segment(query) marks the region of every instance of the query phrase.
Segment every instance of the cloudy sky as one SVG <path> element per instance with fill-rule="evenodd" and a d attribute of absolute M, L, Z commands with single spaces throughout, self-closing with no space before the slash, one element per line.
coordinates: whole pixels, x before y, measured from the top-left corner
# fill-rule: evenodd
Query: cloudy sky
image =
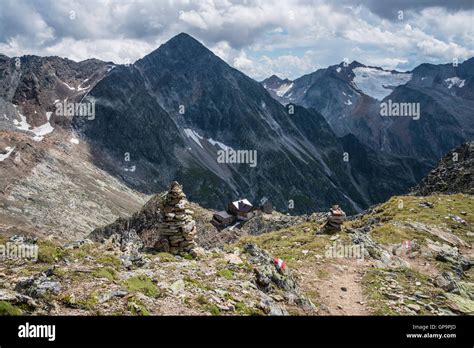
<path fill-rule="evenodd" d="M 457 59 L 461 62 L 474 55 L 474 0 L 282 0 L 176 0 L 0 0 L 0 52 L 11 57 L 27 54 L 54 55 L 80 60 L 93 57 L 117 63 L 134 62 L 180 32 L 186 32 L 193 36 L 230 64 L 258 80 L 276 74 L 282 77 L 294 78 L 329 65 L 337 64 L 346 59 L 393 69 L 408 70 L 423 62 L 444 63 Z"/>

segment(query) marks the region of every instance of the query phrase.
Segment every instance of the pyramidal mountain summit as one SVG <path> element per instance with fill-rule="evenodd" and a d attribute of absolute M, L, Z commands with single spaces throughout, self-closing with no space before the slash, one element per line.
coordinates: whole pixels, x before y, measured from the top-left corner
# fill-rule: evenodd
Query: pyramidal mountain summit
<path fill-rule="evenodd" d="M 257 200 L 268 197 L 282 210 L 288 210 L 288 201 L 294 201 L 295 212 L 308 212 L 316 205 L 322 208 L 336 201 L 341 202 L 350 211 L 357 211 L 398 191 L 414 185 L 427 168 L 420 164 L 414 170 L 408 169 L 408 159 L 385 155 L 375 160 L 403 168 L 404 175 L 393 182 L 388 174 L 379 169 L 374 169 L 374 176 L 385 177 L 393 184 L 373 191 L 354 177 L 363 163 L 344 162 L 344 142 L 336 136 L 322 115 L 314 109 L 307 109 L 294 105 L 289 109 L 273 99 L 261 85 L 224 62 L 196 40 L 186 34 L 180 34 L 128 68 L 123 65 L 112 70 L 88 95 L 96 100 L 96 120 L 75 125 L 75 129 L 91 142 L 99 144 L 92 148 L 93 154 L 111 172 L 122 176 L 125 181 L 139 191 L 147 192 L 161 190 L 174 177 L 188 187 L 189 197 L 205 206 L 214 207 L 237 196 L 247 196 Z M 255 153 L 258 163 L 218 163 L 216 153 L 221 150 L 241 152 L 250 155 Z M 132 160 L 137 163 L 137 169 L 129 179 L 123 172 L 121 162 L 125 152 L 129 152 Z M 373 155 L 366 157 L 366 161 L 372 160 Z"/>

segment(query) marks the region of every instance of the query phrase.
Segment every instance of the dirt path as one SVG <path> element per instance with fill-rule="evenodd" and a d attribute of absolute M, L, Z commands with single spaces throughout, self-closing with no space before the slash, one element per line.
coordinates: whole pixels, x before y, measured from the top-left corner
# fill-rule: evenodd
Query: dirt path
<path fill-rule="evenodd" d="M 304 275 L 303 279 L 299 281 L 303 292 L 317 293 L 320 305 L 319 315 L 371 315 L 367 306 L 367 301 L 364 296 L 361 281 L 366 269 L 370 266 L 370 262 L 366 260 L 365 261 L 352 259 L 338 259 L 331 263 L 327 262 L 316 267 L 306 267 L 299 272 Z"/>

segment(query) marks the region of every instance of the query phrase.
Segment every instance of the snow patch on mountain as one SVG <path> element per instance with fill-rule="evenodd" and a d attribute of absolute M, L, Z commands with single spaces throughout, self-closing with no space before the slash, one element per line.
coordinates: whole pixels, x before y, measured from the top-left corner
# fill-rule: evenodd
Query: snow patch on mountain
<path fill-rule="evenodd" d="M 48 121 L 48 122 L 31 130 L 35 135 L 32 140 L 39 141 L 43 140 L 44 136 L 52 132 L 54 129 Z"/>
<path fill-rule="evenodd" d="M 25 116 L 19 113 L 20 121 L 19 121 L 15 119 L 13 121 L 14 125 L 20 130 L 22 130 L 34 133 L 35 135 L 32 140 L 39 141 L 43 140 L 44 136 L 52 132 L 54 129 L 50 123 L 49 121 L 52 114 L 52 112 L 47 112 L 46 115 L 47 119 L 46 123 L 40 126 L 31 129 L 30 130 L 31 126 L 27 121 Z"/>
<path fill-rule="evenodd" d="M 371 97 L 378 100 L 382 100 L 389 95 L 390 95 L 395 87 L 405 84 L 410 81 L 412 77 L 412 73 L 403 73 L 397 72 L 393 73 L 389 71 L 368 67 L 358 67 L 353 69 L 355 76 L 352 82 L 358 90 Z"/>
<path fill-rule="evenodd" d="M 5 150 L 8 151 L 4 154 L 1 154 L 0 152 L 0 162 L 2 162 L 9 157 L 15 148 L 16 147 L 11 148 L 13 147 L 6 147 Z"/>
<path fill-rule="evenodd" d="M 87 90 L 91 87 L 89 86 L 83 87 L 79 86 L 77 89 L 78 91 L 82 91 Z"/>
<path fill-rule="evenodd" d="M 27 131 L 29 130 L 31 126 L 30 125 L 27 121 L 26 116 L 19 114 L 20 120 L 19 122 L 17 119 L 12 120 L 14 124 L 19 130 L 23 130 Z"/>
<path fill-rule="evenodd" d="M 288 83 L 290 84 L 282 84 L 279 88 L 275 90 L 276 95 L 280 97 L 282 97 L 292 88 L 294 84 L 292 83 Z"/>
<path fill-rule="evenodd" d="M 62 81 L 61 81 L 68 89 L 72 90 L 76 90 L 76 88 L 74 87 L 69 86 L 66 82 Z"/>
<path fill-rule="evenodd" d="M 190 138 L 197 144 L 202 148 L 204 148 L 203 145 L 203 141 L 207 141 L 209 143 L 213 146 L 217 146 L 221 149 L 225 151 L 230 150 L 233 148 L 221 142 L 215 140 L 211 138 L 207 139 L 206 139 L 197 132 L 194 130 L 189 128 L 185 128 L 184 131 L 185 135 L 189 138 Z"/>
<path fill-rule="evenodd" d="M 458 77 L 452 77 L 444 80 L 448 85 L 448 89 L 450 89 L 454 86 L 460 88 L 464 87 L 465 81 L 466 80 L 461 79 Z"/>
<path fill-rule="evenodd" d="M 232 148 L 231 147 L 224 144 L 222 142 L 216 141 L 211 138 L 207 139 L 209 143 L 213 145 L 214 146 L 219 146 L 222 150 L 226 151 L 228 150 L 232 150 Z"/>
<path fill-rule="evenodd" d="M 184 131 L 185 135 L 189 138 L 190 138 L 195 142 L 202 148 L 204 148 L 203 147 L 199 139 L 203 140 L 203 137 L 201 136 L 195 131 L 191 129 L 187 128 L 185 128 Z"/>

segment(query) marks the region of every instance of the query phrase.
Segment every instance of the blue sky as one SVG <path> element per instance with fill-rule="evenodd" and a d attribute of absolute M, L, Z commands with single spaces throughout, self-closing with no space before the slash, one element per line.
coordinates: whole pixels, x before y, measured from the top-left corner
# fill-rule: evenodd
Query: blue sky
<path fill-rule="evenodd" d="M 134 62 L 180 32 L 186 32 L 196 38 L 231 65 L 260 81 L 274 73 L 283 78 L 295 78 L 320 68 L 339 63 L 345 58 L 390 69 L 409 70 L 423 62 L 444 63 L 457 59 L 461 62 L 474 55 L 474 6 L 472 0 L 421 0 L 415 1 L 397 0 L 294 0 L 280 1 L 246 0 L 239 1 L 225 0 L 80 0 L 72 1 L 50 0 L 0 0 L 0 52 L 9 56 L 17 56 L 26 54 L 53 55 L 79 60 L 97 58 L 118 63 Z"/>

